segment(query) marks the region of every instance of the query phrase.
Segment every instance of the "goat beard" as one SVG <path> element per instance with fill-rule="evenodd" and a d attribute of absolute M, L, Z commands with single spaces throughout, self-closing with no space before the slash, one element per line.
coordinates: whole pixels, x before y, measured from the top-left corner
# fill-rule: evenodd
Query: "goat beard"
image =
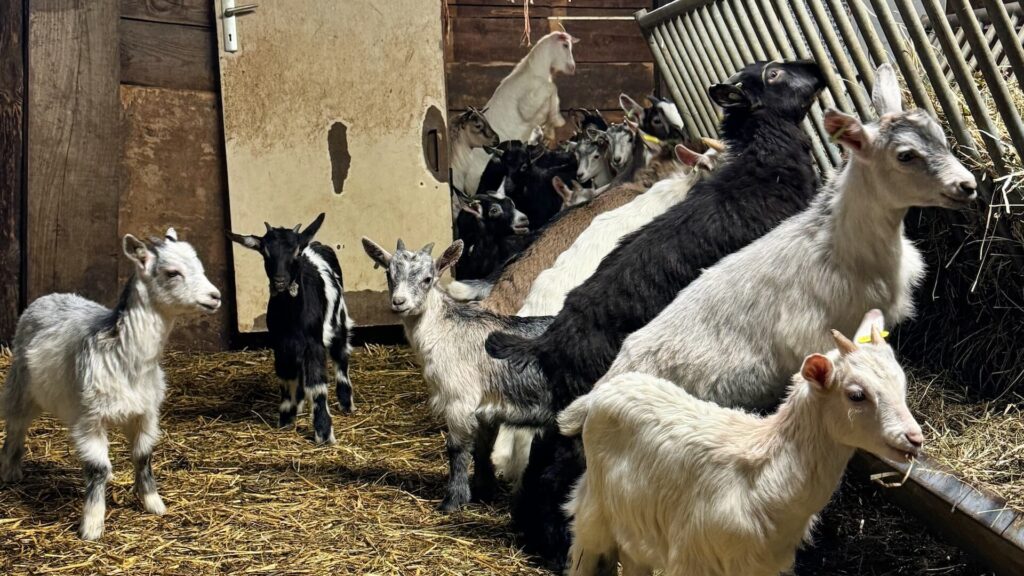
<path fill-rule="evenodd" d="M 287 290 L 288 294 L 292 297 L 297 297 L 299 290 L 299 285 L 294 281 L 288 286 Z M 275 289 L 273 285 L 271 285 L 270 288 L 271 295 L 274 296 L 283 292 Z"/>

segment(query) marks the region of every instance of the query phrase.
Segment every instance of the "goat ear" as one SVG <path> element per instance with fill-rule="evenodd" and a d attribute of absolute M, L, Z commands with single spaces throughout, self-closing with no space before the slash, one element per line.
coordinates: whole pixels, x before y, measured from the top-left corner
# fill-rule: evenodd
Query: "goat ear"
<path fill-rule="evenodd" d="M 447 269 L 456 264 L 462 254 L 464 245 L 462 240 L 456 240 L 453 244 L 448 247 L 435 263 L 438 271 L 438 277 Z"/>
<path fill-rule="evenodd" d="M 480 220 L 484 219 L 483 218 L 482 211 L 482 205 L 477 201 L 472 201 L 468 203 L 461 206 L 461 210 L 467 213 Z"/>
<path fill-rule="evenodd" d="M 262 249 L 262 239 L 256 236 L 248 235 L 242 235 L 227 231 L 227 235 L 230 240 L 247 248 L 258 251 Z"/>
<path fill-rule="evenodd" d="M 558 176 L 554 176 L 552 179 L 552 185 L 562 200 L 564 205 L 569 205 L 572 199 L 573 191 L 568 188 L 563 180 Z"/>
<path fill-rule="evenodd" d="M 392 260 L 392 255 L 367 237 L 362 237 L 361 241 L 365 252 L 374 262 L 374 267 L 375 269 L 382 266 L 386 268 Z"/>
<path fill-rule="evenodd" d="M 752 103 L 746 93 L 739 86 L 732 84 L 724 83 L 712 85 L 708 90 L 709 95 L 713 102 L 724 109 L 735 108 L 750 108 Z"/>
<path fill-rule="evenodd" d="M 619 98 L 620 106 L 626 114 L 628 119 L 635 119 L 637 123 L 642 123 L 644 112 L 644 108 L 626 94 L 622 93 Z"/>
<path fill-rule="evenodd" d="M 709 172 L 713 169 L 712 161 L 707 156 L 698 153 L 681 144 L 675 146 L 675 153 L 680 162 L 696 169 L 703 169 Z"/>
<path fill-rule="evenodd" d="M 834 367 L 832 361 L 826 356 L 816 353 L 808 356 L 804 359 L 801 370 L 801 376 L 807 381 L 812 384 L 817 391 L 827 391 L 831 386 Z"/>
<path fill-rule="evenodd" d="M 496 199 L 501 200 L 506 198 L 505 182 L 503 179 L 502 182 L 499 186 L 497 190 L 489 194 Z"/>
<path fill-rule="evenodd" d="M 167 229 L 165 233 L 165 238 L 170 241 L 174 241 L 174 242 L 178 241 L 178 237 L 177 233 L 173 227 Z"/>
<path fill-rule="evenodd" d="M 504 152 L 501 148 L 492 146 L 484 146 L 483 149 L 489 154 L 498 158 L 501 158 Z"/>
<path fill-rule="evenodd" d="M 325 219 L 325 213 L 320 213 L 312 223 L 303 230 L 301 234 L 305 242 L 311 241 L 318 231 Z M 295 230 L 298 231 L 298 225 Z"/>
<path fill-rule="evenodd" d="M 823 126 L 832 139 L 859 156 L 863 157 L 866 148 L 870 141 L 870 136 L 867 130 L 856 117 L 838 111 L 831 108 L 825 111 Z"/>
<path fill-rule="evenodd" d="M 156 255 L 149 249 L 145 243 L 134 236 L 130 234 L 126 234 L 123 239 L 123 250 L 126 255 L 137 264 L 141 271 L 146 271 L 149 267 Z"/>
<path fill-rule="evenodd" d="M 884 321 L 884 317 L 881 311 L 877 309 L 872 309 L 866 313 L 857 329 L 853 340 L 857 343 L 885 344 L 882 333 L 885 329 Z M 874 339 L 877 332 L 880 342 Z"/>
<path fill-rule="evenodd" d="M 879 116 L 891 113 L 900 113 L 903 109 L 902 94 L 896 72 L 890 63 L 884 63 L 876 69 L 875 84 L 872 93 L 872 103 Z"/>

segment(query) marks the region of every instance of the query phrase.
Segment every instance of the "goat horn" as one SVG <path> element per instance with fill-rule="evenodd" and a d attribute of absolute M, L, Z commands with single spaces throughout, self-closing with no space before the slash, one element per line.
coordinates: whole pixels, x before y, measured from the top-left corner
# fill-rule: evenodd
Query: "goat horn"
<path fill-rule="evenodd" d="M 884 338 L 877 325 L 872 322 L 871 329 L 871 343 L 875 345 L 881 345 L 885 344 Z"/>
<path fill-rule="evenodd" d="M 266 221 L 264 222 L 267 232 L 270 232 L 272 229 L 271 225 L 267 222 Z"/>
<path fill-rule="evenodd" d="M 399 238 L 397 242 L 397 246 L 396 251 L 404 251 L 405 249 L 405 245 L 402 239 Z"/>
<path fill-rule="evenodd" d="M 840 332 L 834 329 L 831 332 L 837 347 L 841 355 L 845 356 L 858 350 L 857 345 L 846 337 Z"/>
<path fill-rule="evenodd" d="M 726 148 L 725 144 L 721 141 L 717 139 L 711 138 L 702 137 L 700 141 L 708 147 L 716 151 L 721 153 L 725 152 Z"/>

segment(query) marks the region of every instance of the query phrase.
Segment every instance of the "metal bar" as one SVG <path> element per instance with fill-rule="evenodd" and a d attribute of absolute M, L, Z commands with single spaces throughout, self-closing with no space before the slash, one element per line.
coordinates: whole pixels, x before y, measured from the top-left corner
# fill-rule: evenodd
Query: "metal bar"
<path fill-rule="evenodd" d="M 642 30 L 645 32 L 652 30 L 661 24 L 670 21 L 671 19 L 708 3 L 713 0 L 676 0 L 652 11 L 643 14 L 637 13 L 637 21 Z"/>
<path fill-rule="evenodd" d="M 905 43 L 891 12 L 887 0 L 870 0 L 876 15 L 891 48 L 893 55 L 918 106 L 934 116 L 935 111 L 924 85 L 913 62 L 910 57 L 911 50 Z"/>
<path fill-rule="evenodd" d="M 688 80 L 694 87 L 695 93 L 694 103 L 701 121 L 703 131 L 707 134 L 716 134 L 717 119 L 714 111 L 710 109 L 711 104 L 696 87 L 706 86 L 697 73 L 691 58 L 669 22 L 667 22 L 658 29 L 667 42 L 675 52 L 674 57 L 683 63 Z"/>
<path fill-rule="evenodd" d="M 962 0 L 951 0 L 966 32 L 966 36 L 978 58 L 979 67 L 986 80 L 996 106 L 1019 156 L 1024 157 L 1024 125 L 1018 112 L 1012 101 L 1009 91 L 997 67 L 987 46 L 983 41 L 984 37 L 981 27 L 973 13 Z"/>
<path fill-rule="evenodd" d="M 655 34 L 650 34 L 648 38 L 648 43 L 659 70 L 668 72 L 661 75 L 665 80 L 672 98 L 676 103 L 682 117 L 686 130 L 692 138 L 699 138 L 698 131 L 696 125 L 698 120 L 692 116 L 684 105 L 687 101 L 683 96 L 676 66 L 670 65 L 665 58 L 663 49 L 659 45 Z"/>
<path fill-rule="evenodd" d="M 870 106 L 866 94 L 856 80 L 857 75 L 830 21 L 824 6 L 820 0 L 808 0 L 815 22 L 838 70 L 844 91 L 848 99 L 862 118 L 870 118 Z"/>
<path fill-rule="evenodd" d="M 873 88 L 874 82 L 874 68 L 871 66 L 860 39 L 850 20 L 841 0 L 827 0 L 832 18 L 835 23 L 859 73 L 861 81 L 869 94 Z"/>
<path fill-rule="evenodd" d="M 717 9 L 725 20 L 726 36 L 732 39 L 733 44 L 740 55 L 740 68 L 754 61 L 754 54 L 747 45 L 747 39 L 743 35 L 743 30 L 736 19 L 736 15 L 732 13 L 732 8 L 726 0 L 720 4 L 712 4 L 712 10 Z"/>
<path fill-rule="evenodd" d="M 992 26 L 995 30 L 1005 51 L 1012 70 L 1020 87 L 1024 88 L 1024 49 L 1015 32 L 1005 5 L 1003 1 L 989 0 L 983 0 L 988 12 Z"/>
<path fill-rule="evenodd" d="M 702 50 L 711 66 L 709 73 L 713 72 L 714 79 L 721 80 L 729 76 L 719 56 L 719 51 L 722 47 L 713 44 L 710 37 L 696 13 L 691 13 L 688 17 L 680 20 L 686 29 L 690 38 L 699 43 Z"/>
<path fill-rule="evenodd" d="M 799 57 L 794 45 L 786 35 L 775 13 L 773 6 L 773 0 L 759 0 L 762 23 L 765 27 L 767 32 L 770 33 L 774 44 L 783 57 L 788 60 L 793 60 Z"/>
<path fill-rule="evenodd" d="M 848 7 L 867 46 L 870 55 L 876 68 L 883 63 L 888 62 L 888 58 L 886 50 L 876 33 L 873 23 L 864 5 L 862 0 L 847 0 Z"/>
<path fill-rule="evenodd" d="M 728 59 L 727 74 L 730 75 L 743 67 L 744 63 L 738 52 L 735 42 L 728 40 L 728 32 L 725 21 L 718 8 L 717 4 L 712 3 L 709 7 L 699 9 L 700 16 L 705 23 L 705 25 L 712 33 L 713 41 L 717 42 L 719 46 L 723 46 Z"/>
<path fill-rule="evenodd" d="M 758 60 L 763 60 L 767 59 L 767 53 L 764 48 L 764 45 L 759 41 L 747 9 L 741 0 L 729 0 L 733 5 L 733 9 L 744 36 L 748 42 L 753 55 Z"/>
<path fill-rule="evenodd" d="M 706 132 L 706 120 L 698 101 L 698 94 L 693 90 L 694 75 L 687 69 L 688 61 L 682 58 L 673 42 L 669 39 L 664 24 L 652 29 L 652 34 L 658 45 L 667 51 L 666 57 L 671 59 L 674 65 L 671 69 L 681 84 L 684 92 L 688 95 L 688 99 L 682 102 L 690 112 L 697 125 L 693 128 L 697 132 Z"/>
<path fill-rule="evenodd" d="M 690 56 L 692 65 L 696 73 L 695 80 L 706 89 L 715 83 L 713 72 L 709 72 L 710 67 L 703 56 L 703 51 L 698 48 L 689 36 L 684 32 L 682 27 L 677 20 L 667 25 L 670 34 L 674 34 L 682 49 Z M 718 112 L 708 98 L 702 100 L 715 129 L 718 124 Z"/>
<path fill-rule="evenodd" d="M 958 102 L 943 74 L 929 42 L 925 30 L 918 17 L 916 8 L 910 0 L 894 0 L 902 16 L 906 27 L 911 38 L 917 49 L 918 56 L 924 67 L 936 96 L 945 114 L 945 119 L 955 137 L 964 145 L 970 156 L 977 158 L 978 154 L 975 143 L 969 133 Z"/>
<path fill-rule="evenodd" d="M 944 11 L 938 0 L 921 0 L 925 9 L 934 25 L 933 29 L 945 55 L 951 71 L 962 92 L 965 101 L 980 132 L 986 149 L 998 172 L 1003 172 L 1002 145 L 998 138 L 998 132 L 989 114 L 972 74 L 963 55 L 959 50 L 955 36 L 948 22 L 942 18 Z M 959 142 L 961 146 L 975 146 L 973 139 Z"/>
<path fill-rule="evenodd" d="M 785 4 L 778 5 L 778 10 L 781 15 L 783 23 L 794 43 L 800 44 L 801 34 L 806 47 L 802 46 L 801 57 L 808 58 L 812 57 L 822 68 L 829 91 L 823 91 L 825 105 L 850 112 L 854 107 L 845 99 L 845 87 L 841 79 L 837 76 L 812 24 L 803 2 L 793 2 L 788 5 L 792 6 L 800 27 L 799 31 L 792 15 Z M 811 50 L 807 56 L 807 48 Z"/>

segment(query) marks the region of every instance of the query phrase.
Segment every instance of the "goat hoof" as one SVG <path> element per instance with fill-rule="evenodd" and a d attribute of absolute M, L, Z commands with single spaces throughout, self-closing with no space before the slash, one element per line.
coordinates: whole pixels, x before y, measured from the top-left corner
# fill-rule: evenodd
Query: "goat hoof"
<path fill-rule="evenodd" d="M 166 512 L 166 507 L 158 493 L 153 492 L 141 496 L 142 503 L 144 510 L 152 514 L 160 516 L 164 515 Z"/>
<path fill-rule="evenodd" d="M 20 466 L 8 466 L 4 465 L 0 471 L 0 481 L 7 483 L 16 483 L 22 481 L 23 477 L 23 473 Z"/>
<path fill-rule="evenodd" d="M 336 440 L 332 429 L 327 435 L 326 440 L 320 433 L 315 433 L 314 438 L 316 444 L 332 445 L 336 444 Z"/>
<path fill-rule="evenodd" d="M 98 519 L 86 517 L 83 520 L 78 532 L 81 539 L 91 541 L 98 540 L 102 535 L 104 531 L 104 520 L 101 515 Z"/>
<path fill-rule="evenodd" d="M 489 503 L 495 501 L 497 494 L 497 490 L 495 484 L 487 484 L 485 485 L 474 486 L 473 491 L 473 495 L 474 501 L 481 503 Z"/>
<path fill-rule="evenodd" d="M 458 510 L 462 507 L 463 503 L 454 498 L 446 497 L 439 506 L 438 510 L 445 513 L 449 513 L 454 512 Z"/>

